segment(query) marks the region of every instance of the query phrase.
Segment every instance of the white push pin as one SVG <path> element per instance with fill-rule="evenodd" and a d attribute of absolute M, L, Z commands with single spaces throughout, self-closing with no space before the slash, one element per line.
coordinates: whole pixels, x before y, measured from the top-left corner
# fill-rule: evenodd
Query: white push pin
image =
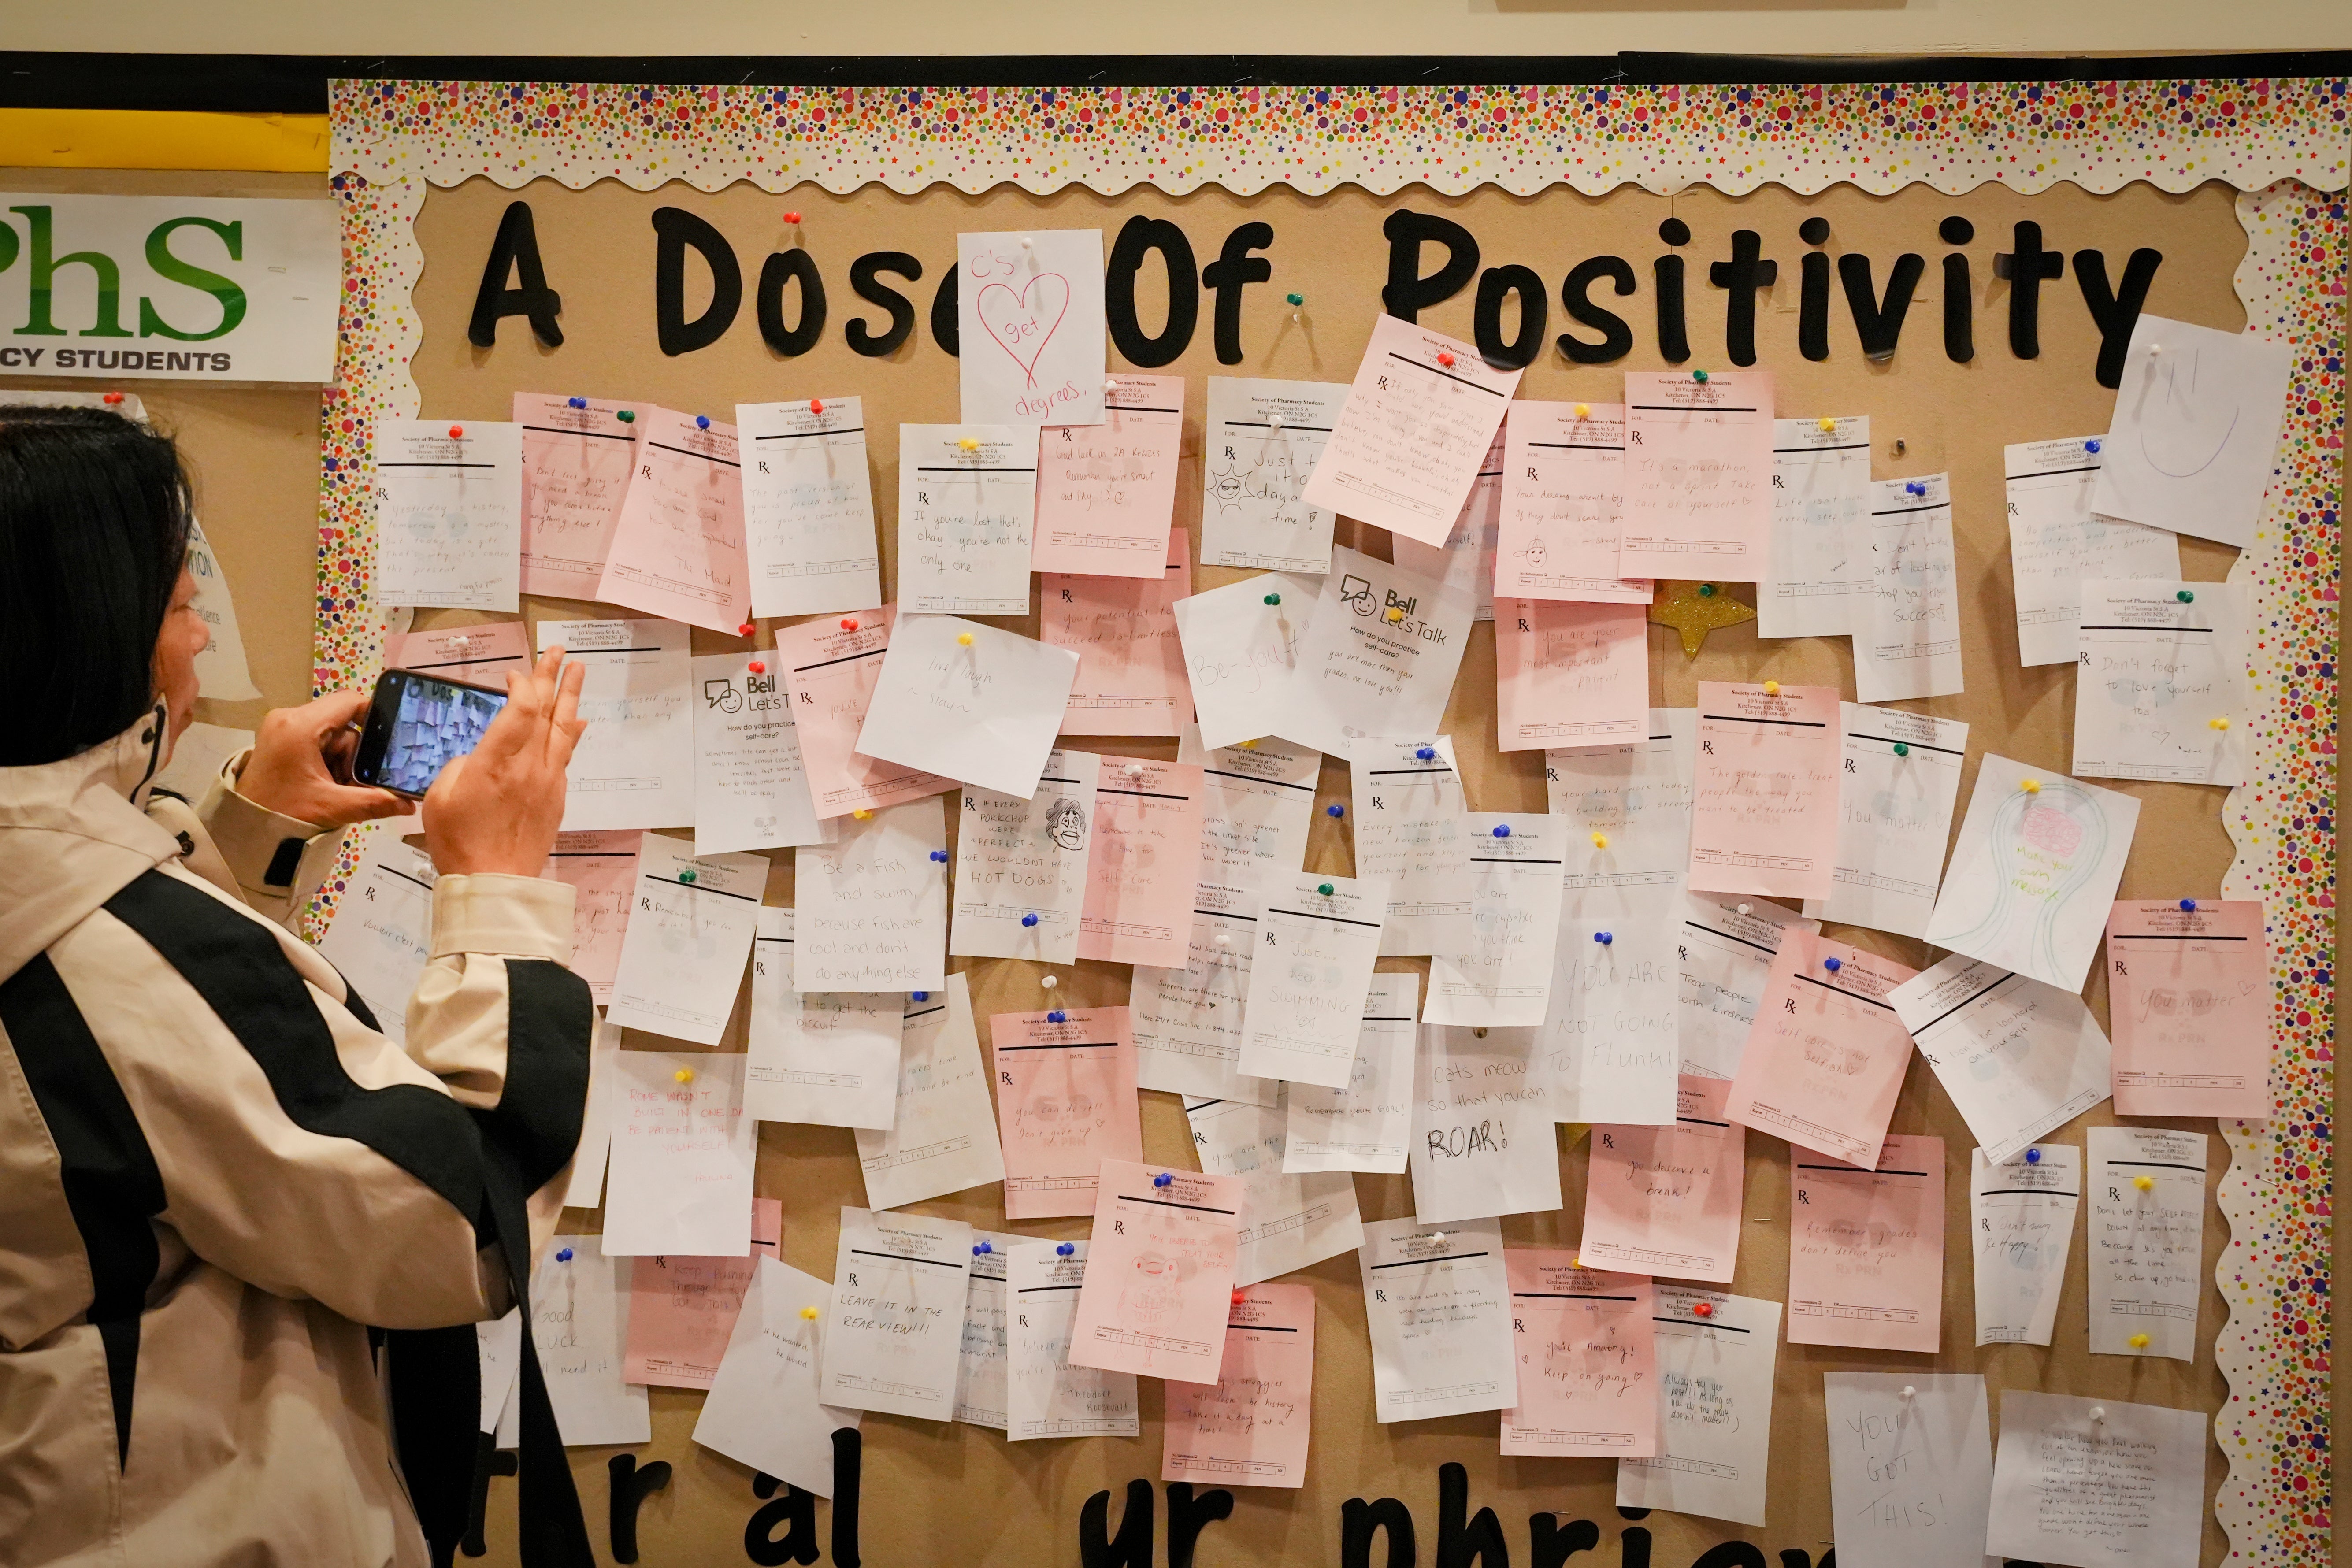
<path fill-rule="evenodd" d="M 1270 432 L 1277 432 L 1283 428 L 1284 423 L 1283 416 L 1277 413 L 1269 415 L 1267 425 Z"/>
<path fill-rule="evenodd" d="M 1139 780 L 1143 778 L 1146 771 L 1143 765 L 1139 763 L 1129 763 L 1125 770 L 1126 776 L 1131 780 Z"/>
<path fill-rule="evenodd" d="M 2160 354 L 2161 347 L 2159 343 L 2151 342 L 2148 347 L 2149 357 L 2155 357 Z"/>
<path fill-rule="evenodd" d="M 1901 1391 L 1901 1398 L 1907 1403 L 1915 1400 L 1916 1396 L 1916 1391 L 1915 1385 L 1905 1385 Z"/>
<path fill-rule="evenodd" d="M 2102 1405 L 2094 1405 L 2089 1412 L 2089 1418 L 2095 1424 L 2104 1424 L 2106 1417 L 2105 1408 Z"/>
<path fill-rule="evenodd" d="M 1058 986 L 1058 976 L 1049 973 L 1041 977 L 1040 984 L 1042 988 L 1049 991 L 1055 989 Z"/>
<path fill-rule="evenodd" d="M 1034 237 L 1025 235 L 1021 237 L 1021 247 L 1025 251 L 1034 250 Z"/>
<path fill-rule="evenodd" d="M 1115 394 L 1118 389 L 1118 384 L 1115 379 L 1107 378 L 1103 389 L 1106 394 Z"/>
<path fill-rule="evenodd" d="M 1430 1238 L 1434 1242 L 1442 1244 L 1446 1241 L 1446 1234 L 1441 1231 L 1433 1231 Z"/>
<path fill-rule="evenodd" d="M 471 645 L 472 639 L 469 636 L 458 635 L 451 638 L 451 646 L 453 649 L 461 652 L 469 648 Z"/>
<path fill-rule="evenodd" d="M 1226 933 L 1218 933 L 1214 938 L 1214 945 L 1220 949 L 1230 948 L 1232 937 Z"/>
<path fill-rule="evenodd" d="M 1736 906 L 1737 912 L 1740 915 L 1745 916 L 1749 914 L 1752 907 L 1745 901 Z"/>

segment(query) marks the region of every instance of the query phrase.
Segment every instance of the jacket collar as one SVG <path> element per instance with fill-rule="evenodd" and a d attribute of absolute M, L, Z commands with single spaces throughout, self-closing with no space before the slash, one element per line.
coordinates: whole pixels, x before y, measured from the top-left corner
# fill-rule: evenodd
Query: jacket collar
<path fill-rule="evenodd" d="M 113 739 L 52 763 L 0 769 L 0 980 L 13 974 L 139 875 L 177 856 L 180 848 L 171 833 L 148 819 L 142 808 L 167 751 L 163 709 L 159 706 Z"/>

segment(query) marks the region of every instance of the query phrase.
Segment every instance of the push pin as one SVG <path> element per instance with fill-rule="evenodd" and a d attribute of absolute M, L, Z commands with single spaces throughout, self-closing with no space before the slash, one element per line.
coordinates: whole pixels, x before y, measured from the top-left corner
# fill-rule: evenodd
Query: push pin
<path fill-rule="evenodd" d="M 1906 1384 L 1901 1389 L 1900 1395 L 1905 1402 L 1910 1402 L 1916 1399 L 1916 1386 Z"/>
<path fill-rule="evenodd" d="M 1920 497 L 1924 497 L 1927 492 L 1927 488 L 1923 481 L 1913 480 L 1906 482 L 1906 493 Z"/>
<path fill-rule="evenodd" d="M 1898 758 L 1906 757 L 1911 750 L 1906 742 L 1897 742 L 1893 744 L 1893 754 Z"/>
<path fill-rule="evenodd" d="M 1742 916 L 1748 916 L 1751 911 L 1751 906 L 1748 903 L 1742 902 L 1736 905 L 1736 912 Z"/>
<path fill-rule="evenodd" d="M 992 1243 L 984 1239 L 973 1245 L 972 1249 L 973 1256 L 989 1256 L 992 1254 Z"/>
<path fill-rule="evenodd" d="M 2152 1339 L 2147 1332 L 2136 1332 L 2127 1337 L 2126 1343 L 2133 1350 L 2144 1350 L 2149 1347 Z"/>
<path fill-rule="evenodd" d="M 698 430 L 709 430 L 712 422 L 708 415 L 697 415 L 695 420 Z"/>
<path fill-rule="evenodd" d="M 2193 604 L 2195 597 L 2194 592 L 2188 589 L 2181 589 L 2177 591 L 2175 595 L 2177 602 L 2185 605 Z"/>
<path fill-rule="evenodd" d="M 2097 438 L 2092 438 L 2085 441 L 2084 449 L 2089 455 L 2098 455 L 2102 449 L 2102 441 Z"/>
<path fill-rule="evenodd" d="M 968 647 L 972 646 L 975 640 L 973 634 L 967 632 L 958 634 L 957 640 L 958 646 Z"/>
<path fill-rule="evenodd" d="M 1232 1305 L 1238 1306 L 1245 1304 L 1246 1299 L 1246 1291 L 1244 1288 L 1236 1287 L 1232 1290 L 1230 1300 Z"/>
<path fill-rule="evenodd" d="M 461 439 L 464 434 L 463 426 L 453 424 L 448 429 L 447 434 L 450 439 Z"/>
<path fill-rule="evenodd" d="M 1832 974 L 1839 973 L 1843 965 L 1843 961 L 1834 956 L 1823 958 L 1823 968 Z"/>
<path fill-rule="evenodd" d="M 1709 373 L 1704 368 L 1695 369 L 1692 374 L 1695 383 L 1704 384 L 1709 380 Z"/>
<path fill-rule="evenodd" d="M 1345 816 L 1345 808 L 1343 805 L 1335 803 L 1326 807 L 1326 816 L 1333 819 L 1339 819 Z"/>
<path fill-rule="evenodd" d="M 1833 417 L 1822 416 L 1817 420 L 1817 428 L 1823 433 L 1834 433 L 1836 426 L 1836 421 Z"/>
<path fill-rule="evenodd" d="M 821 398 L 811 398 L 809 405 L 809 412 L 814 416 L 821 416 L 824 410 L 824 405 Z"/>
<path fill-rule="evenodd" d="M 934 863 L 945 864 L 949 858 L 948 852 L 943 848 L 936 848 L 929 851 L 929 858 Z"/>
<path fill-rule="evenodd" d="M 1414 755 L 1416 759 L 1423 762 L 1435 760 L 1437 753 L 1433 747 L 1423 746 L 1416 749 Z"/>
<path fill-rule="evenodd" d="M 1268 415 L 1267 426 L 1270 432 L 1278 432 L 1284 427 L 1285 420 L 1279 413 Z"/>
<path fill-rule="evenodd" d="M 2132 1179 L 2132 1184 L 2140 1192 L 2152 1191 L 2155 1185 L 2155 1177 L 2142 1173 Z"/>
<path fill-rule="evenodd" d="M 559 1248 L 555 1256 L 558 1262 L 566 1263 L 572 1261 L 574 1256 L 573 1248 L 567 1247 Z"/>
<path fill-rule="evenodd" d="M 1692 1310 L 1694 1316 L 1701 1318 L 1710 1318 L 1714 1312 L 1714 1306 L 1711 1301 L 1701 1300 L 1693 1304 Z"/>
<path fill-rule="evenodd" d="M 1048 1011 L 1046 1016 L 1048 1023 L 1056 1024 L 1064 1024 L 1067 1022 L 1066 1011 L 1062 1009 L 1053 1009 Z"/>
<path fill-rule="evenodd" d="M 1034 249 L 1034 237 L 1024 234 L 1021 238 L 1020 244 L 1024 252 Z"/>
<path fill-rule="evenodd" d="M 1405 611 L 1400 606 L 1390 606 L 1386 612 L 1386 618 L 1391 625 L 1400 624 L 1404 617 Z"/>
<path fill-rule="evenodd" d="M 911 1000 L 918 1003 L 928 1002 L 929 994 L 929 991 L 918 991 L 909 993 Z"/>
<path fill-rule="evenodd" d="M 1173 1178 L 1171 1173 L 1162 1172 L 1153 1176 L 1152 1183 L 1155 1188 L 1165 1189 L 1172 1184 Z"/>
<path fill-rule="evenodd" d="M 1074 1243 L 1065 1241 L 1056 1246 L 1055 1252 L 1058 1257 L 1066 1258 L 1073 1256 L 1076 1250 Z"/>
<path fill-rule="evenodd" d="M 1592 939 L 1596 943 L 1606 947 L 1613 944 L 1613 933 L 1607 931 L 1600 931 L 1595 932 Z"/>
<path fill-rule="evenodd" d="M 1229 933 L 1219 932 L 1214 936 L 1214 945 L 1221 949 L 1231 947 L 1232 939 Z"/>
<path fill-rule="evenodd" d="M 636 416 L 635 411 L 627 409 L 617 410 L 614 416 L 619 422 L 625 424 L 634 423 Z"/>
<path fill-rule="evenodd" d="M 1250 752 L 1254 752 L 1258 748 L 1259 742 L 1255 738 L 1238 742 L 1238 749 Z"/>
<path fill-rule="evenodd" d="M 2179 901 L 2179 909 L 2183 912 L 2195 912 L 2197 909 L 2197 901 L 2192 898 L 2184 898 Z"/>
<path fill-rule="evenodd" d="M 585 397 L 578 396 L 573 396 L 567 399 L 567 405 L 575 410 L 584 410 L 588 405 L 588 401 Z"/>
<path fill-rule="evenodd" d="M 1507 824 L 1496 824 L 1492 830 L 1492 837 L 1497 839 L 1505 839 L 1510 837 L 1511 830 Z"/>
<path fill-rule="evenodd" d="M 691 886 L 698 880 L 698 875 L 696 869 L 690 867 L 680 869 L 677 879 L 682 883 Z"/>
<path fill-rule="evenodd" d="M 803 216 L 799 210 L 786 210 L 782 215 L 783 220 L 786 224 L 797 226 L 802 223 Z"/>
<path fill-rule="evenodd" d="M 1286 303 L 1295 309 L 1303 307 L 1305 300 L 1303 293 L 1296 291 L 1292 291 L 1286 294 L 1285 299 Z"/>
<path fill-rule="evenodd" d="M 747 620 L 740 625 L 738 630 L 738 636 L 749 637 L 755 635 L 757 629 L 755 622 Z"/>
<path fill-rule="evenodd" d="M 1145 775 L 1145 766 L 1139 763 L 1129 763 L 1124 769 L 1125 776 L 1131 781 L 1140 781 Z"/>
<path fill-rule="evenodd" d="M 2021 779 L 2019 786 L 2021 792 L 2030 795 L 2039 795 L 2042 786 L 2039 781 L 2031 777 Z"/>
<path fill-rule="evenodd" d="M 1716 596 L 1717 590 L 1716 584 L 1709 583 L 1704 583 L 1698 585 L 1697 592 L 1698 595 L 1703 598 L 1710 598 Z"/>
<path fill-rule="evenodd" d="M 1444 367 L 1451 368 L 1455 361 L 1455 357 L 1451 352 L 1440 351 L 1436 356 L 1439 364 Z"/>
<path fill-rule="evenodd" d="M 1591 837 L 1592 847 L 1597 849 L 1606 849 L 1609 846 L 1609 840 L 1606 833 L 1595 832 Z"/>
<path fill-rule="evenodd" d="M 2160 343 L 2151 342 L 2148 347 L 2148 353 L 2151 358 L 2160 356 L 2161 347 Z"/>
<path fill-rule="evenodd" d="M 682 1085 L 690 1084 L 696 1077 L 693 1068 L 681 1067 L 673 1075 L 674 1081 Z"/>
<path fill-rule="evenodd" d="M 847 632 L 856 632 L 860 627 L 860 623 L 854 617 L 845 617 L 838 622 L 841 629 Z"/>
<path fill-rule="evenodd" d="M 1331 882 L 1326 881 L 1318 884 L 1317 891 L 1320 896 L 1328 898 L 1332 897 L 1336 892 L 1335 885 Z"/>
<path fill-rule="evenodd" d="M 1106 395 L 1114 394 L 1118 390 L 1118 383 L 1115 378 L 1106 378 L 1103 389 Z"/>
<path fill-rule="evenodd" d="M 870 808 L 856 808 L 852 814 L 853 819 L 861 822 L 872 819 L 874 814 Z"/>
<path fill-rule="evenodd" d="M 119 391 L 110 391 L 103 395 L 102 400 L 108 406 L 114 406 L 121 405 L 125 400 L 124 395 Z"/>
<path fill-rule="evenodd" d="M 961 450 L 967 452 L 976 451 L 980 444 L 977 438 L 971 437 L 965 437 L 959 439 L 958 446 Z"/>
<path fill-rule="evenodd" d="M 2037 1147 L 2029 1147 L 2025 1152 L 2024 1157 L 2027 1164 L 2032 1165 L 2038 1165 L 2042 1160 L 2042 1152 Z"/>
<path fill-rule="evenodd" d="M 1025 928 L 1035 928 L 1040 922 L 1040 917 L 1038 913 L 1032 911 L 1024 914 L 1021 918 L 1021 925 Z"/>
<path fill-rule="evenodd" d="M 1433 1231 L 1430 1236 L 1433 1243 L 1444 1244 L 1447 1239 L 1447 1234 L 1442 1231 Z"/>
<path fill-rule="evenodd" d="M 1574 410 L 1575 417 L 1580 420 L 1589 419 L 1591 416 L 1591 405 L 1587 403 L 1579 402 L 1575 406 Z"/>
<path fill-rule="evenodd" d="M 2091 1421 L 2095 1424 L 2104 1424 L 2106 1417 L 2106 1412 L 2104 1406 L 2095 1405 L 2088 1413 Z"/>
<path fill-rule="evenodd" d="M 1270 593 L 1263 596 L 1263 603 L 1269 606 L 1278 606 L 1281 603 L 1281 595 L 1277 593 Z"/>
<path fill-rule="evenodd" d="M 2209 728 L 2217 731 L 2227 731 L 2230 726 L 2230 720 L 2225 716 L 2216 716 L 2209 721 Z"/>
<path fill-rule="evenodd" d="M 1773 679 L 1769 679 L 1762 683 L 1762 689 L 1767 697 L 1776 697 L 1780 695 L 1780 682 Z"/>
<path fill-rule="evenodd" d="M 815 1321 L 820 1315 L 820 1309 L 812 1304 L 802 1307 L 800 1316 L 805 1321 Z"/>
<path fill-rule="evenodd" d="M 1041 988 L 1051 991 L 1058 987 L 1059 983 L 1057 975 L 1048 973 L 1042 976 L 1040 980 Z"/>
<path fill-rule="evenodd" d="M 766 668 L 764 661 L 758 659 L 752 659 L 748 662 L 747 668 L 751 674 L 763 674 Z"/>

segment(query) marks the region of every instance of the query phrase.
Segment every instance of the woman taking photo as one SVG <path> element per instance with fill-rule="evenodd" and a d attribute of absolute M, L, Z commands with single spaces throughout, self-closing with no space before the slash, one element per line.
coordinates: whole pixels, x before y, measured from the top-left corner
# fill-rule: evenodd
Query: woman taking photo
<path fill-rule="evenodd" d="M 333 1568 L 446 1562 L 464 1527 L 477 1447 L 474 1324 L 521 1300 L 580 1133 L 593 1015 L 586 986 L 570 973 L 572 890 L 540 876 L 562 814 L 581 674 L 554 649 L 521 677 L 476 752 L 447 768 L 423 800 L 421 823 L 436 871 L 430 959 L 395 1046 L 331 966 L 280 924 L 326 870 L 344 826 L 413 809 L 396 795 L 337 782 L 327 752 L 365 710 L 366 694 L 347 691 L 267 717 L 255 744 L 193 802 L 158 795 L 152 783 L 191 719 L 206 627 L 193 607 L 188 490 L 172 442 L 110 412 L 0 407 L 0 1563 L 293 1564 Z M 587 1563 L 587 1542 L 533 1353 L 523 1353 L 523 1547 L 526 1563 Z"/>

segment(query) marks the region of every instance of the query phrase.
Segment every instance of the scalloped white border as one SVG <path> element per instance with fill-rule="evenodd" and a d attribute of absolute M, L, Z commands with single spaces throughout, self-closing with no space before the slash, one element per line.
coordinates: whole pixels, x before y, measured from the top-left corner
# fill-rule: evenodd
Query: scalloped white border
<path fill-rule="evenodd" d="M 1811 193 L 1844 179 L 1879 195 L 1920 183 L 1954 194 L 1993 182 L 2028 195 L 2064 182 L 2104 194 L 2142 178 L 2176 194 L 2217 178 L 2233 184 L 2250 246 L 2234 281 L 2250 322 L 2269 318 L 2270 289 L 2289 277 L 2294 224 L 2263 220 L 2295 205 L 2282 181 L 2341 191 L 2352 168 L 2352 133 L 2338 124 L 2308 136 L 2251 134 L 2219 150 L 2211 140 L 2172 147 L 2157 136 L 2134 145 L 2129 161 L 2104 143 L 2042 145 L 2041 162 L 2023 164 L 2007 140 L 1904 141 L 1899 147 L 1864 152 L 1853 142 L 1818 142 L 1792 128 L 1762 157 L 1750 146 L 1693 145 L 1679 156 L 1642 165 L 1604 147 L 1565 142 L 1528 149 L 1514 163 L 1491 142 L 1424 146 L 1419 169 L 1373 168 L 1327 157 L 1307 179 L 1286 174 L 1300 162 L 1289 148 L 1223 149 L 1173 175 L 1141 153 L 1080 170 L 1013 159 L 941 168 L 940 148 L 865 137 L 737 143 L 725 159 L 684 137 L 617 134 L 585 146 L 568 139 L 521 133 L 506 142 L 470 137 L 443 146 L 421 137 L 369 138 L 370 124 L 344 113 L 343 84 L 337 84 L 332 126 L 334 171 L 360 174 L 373 189 L 346 208 L 346 222 L 389 230 L 376 337 L 342 384 L 372 417 L 418 416 L 420 395 L 407 368 L 422 339 L 412 294 L 425 260 L 414 235 L 427 188 L 484 177 L 509 189 L 546 177 L 575 189 L 609 178 L 643 191 L 676 181 L 709 192 L 742 181 L 776 193 L 808 181 L 839 193 L 876 182 L 903 195 L 943 183 L 971 195 L 1008 182 L 1036 192 L 1079 184 L 1111 195 L 1146 182 L 1172 192 L 1211 184 L 1244 193 L 1282 182 L 1318 191 L 1352 184 L 1383 195 L 1417 182 L 1451 195 L 1489 184 L 1522 195 L 1561 183 L 1593 195 L 1630 184 L 1664 193 L 1699 183 L 1735 195 L 1771 183 Z M 2281 1562 L 2277 1512 L 2256 1506 L 2281 1413 L 2262 1368 L 2281 1355 L 2265 1279 L 2277 1260 L 2265 1245 L 2277 1196 L 2268 1182 L 2270 1142 L 2266 1122 L 2222 1122 L 2231 1158 L 2217 1200 L 2231 1229 L 2215 1274 L 2227 1319 L 2216 1331 L 2216 1363 L 2231 1388 L 2213 1429 L 2229 1468 L 2214 1502 L 2235 1565 Z M 2238 851 L 2222 884 L 2227 898 L 2261 898 L 2272 863 L 2258 847 L 2276 840 L 2277 791 L 2252 807 L 2243 789 L 2231 792 L 2223 816 Z M 2254 586 L 2253 625 L 2266 624 L 2266 589 L 2288 535 L 2276 489 L 2263 525 L 2230 575 Z M 2266 717 L 2254 734 L 2252 778 L 2272 774 L 2281 738 Z M 385 625 L 382 608 L 371 605 L 362 633 L 365 665 L 380 668 Z M 2250 673 L 2262 691 L 2278 677 L 2277 639 L 2263 639 Z M 479 84 L 432 84 L 458 97 Z M 584 99 L 612 89 L 562 88 Z M 1854 179 L 1856 163 L 1876 176 Z"/>

